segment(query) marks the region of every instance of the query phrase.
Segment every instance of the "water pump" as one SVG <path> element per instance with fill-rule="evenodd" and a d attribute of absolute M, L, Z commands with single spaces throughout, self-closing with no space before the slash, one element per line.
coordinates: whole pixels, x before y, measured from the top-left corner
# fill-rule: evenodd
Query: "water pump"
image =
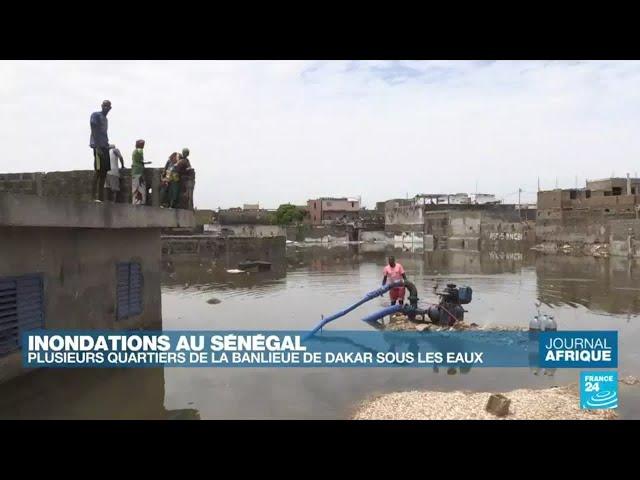
<path fill-rule="evenodd" d="M 363 321 L 373 325 L 386 316 L 396 313 L 403 313 L 413 322 L 417 314 L 422 315 L 425 320 L 427 316 L 433 323 L 451 327 L 456 321 L 463 321 L 465 311 L 462 305 L 470 303 L 472 298 L 472 289 L 467 286 L 458 288 L 455 284 L 447 284 L 446 288 L 440 293 L 435 292 L 440 296 L 440 302 L 436 305 L 429 305 L 425 308 L 418 308 L 418 302 L 417 289 L 413 283 L 407 280 L 399 280 L 387 284 L 366 294 L 361 300 L 343 310 L 321 320 L 310 332 L 305 335 L 304 339 L 308 339 L 320 331 L 327 324 L 347 314 L 361 305 L 383 295 L 392 288 L 404 286 L 409 291 L 408 304 L 395 304 L 373 313 L 362 319 Z"/>
<path fill-rule="evenodd" d="M 465 286 L 459 288 L 454 284 L 451 283 L 446 285 L 445 289 L 441 292 L 436 292 L 440 299 L 440 304 L 429 306 L 425 311 L 431 321 L 440 325 L 449 326 L 453 325 L 457 321 L 463 321 L 465 310 L 462 306 L 471 302 L 472 298 L 472 291 L 471 287 Z"/>

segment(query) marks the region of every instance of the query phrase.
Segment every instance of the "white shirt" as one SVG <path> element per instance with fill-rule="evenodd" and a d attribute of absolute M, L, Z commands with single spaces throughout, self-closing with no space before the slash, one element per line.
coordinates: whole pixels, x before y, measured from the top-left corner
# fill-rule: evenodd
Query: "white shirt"
<path fill-rule="evenodd" d="M 112 148 L 109 150 L 110 162 L 110 170 L 108 173 L 112 175 L 119 175 L 119 161 L 122 157 L 120 151 L 116 148 Z"/>

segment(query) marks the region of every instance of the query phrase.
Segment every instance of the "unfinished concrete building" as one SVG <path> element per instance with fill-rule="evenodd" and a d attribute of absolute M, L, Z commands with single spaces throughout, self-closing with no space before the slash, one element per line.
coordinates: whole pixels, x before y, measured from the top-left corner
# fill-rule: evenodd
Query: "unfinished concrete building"
<path fill-rule="evenodd" d="M 447 198 L 451 199 L 452 195 L 430 194 L 431 195 L 417 195 L 409 205 L 388 205 L 385 211 L 385 231 L 392 235 L 397 242 L 410 243 L 424 243 L 425 249 L 446 248 L 479 249 L 481 242 L 486 245 L 508 242 L 534 242 L 532 223 L 535 219 L 535 208 L 520 209 L 518 205 L 508 204 L 497 204 L 490 202 L 476 204 L 455 202 L 439 203 L 440 199 Z"/>
<path fill-rule="evenodd" d="M 587 181 L 585 188 L 575 189 L 559 189 L 538 192 L 538 208 L 536 222 L 536 236 L 539 241 L 547 243 L 581 243 L 585 244 L 608 243 L 624 249 L 636 238 L 640 238 L 640 230 L 637 219 L 640 212 L 640 178 L 626 177 Z M 622 246 L 619 242 L 626 243 Z"/>
<path fill-rule="evenodd" d="M 0 273 L 0 382 L 24 372 L 21 360 L 21 334 L 32 329 L 93 329 L 118 330 L 160 325 L 162 319 L 160 285 L 161 230 L 165 228 L 194 227 L 195 221 L 192 209 L 164 209 L 154 204 L 160 200 L 157 191 L 151 196 L 150 205 L 84 201 L 91 188 L 85 172 L 55 172 L 55 174 L 5 174 L 0 176 Z"/>

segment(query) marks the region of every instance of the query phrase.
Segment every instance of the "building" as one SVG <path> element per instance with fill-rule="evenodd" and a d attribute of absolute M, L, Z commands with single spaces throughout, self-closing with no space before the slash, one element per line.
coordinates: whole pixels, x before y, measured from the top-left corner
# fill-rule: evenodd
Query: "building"
<path fill-rule="evenodd" d="M 354 221 L 359 218 L 360 204 L 360 199 L 341 197 L 343 198 L 324 197 L 316 199 L 308 200 L 307 205 L 309 212 L 308 222 L 314 225 L 318 225 Z"/>
<path fill-rule="evenodd" d="M 97 203 L 75 199 L 74 192 L 84 195 L 87 187 L 91 190 L 91 183 L 85 181 L 85 172 L 55 172 L 54 177 L 47 174 L 6 174 L 0 176 L 0 315 L 0 382 L 23 373 L 20 341 L 21 333 L 34 329 L 84 329 L 119 330 L 161 325 L 162 318 L 160 285 L 161 229 L 195 227 L 193 211 L 189 209 L 162 209 L 158 205 L 136 206 L 125 203 Z M 159 201 L 154 195 L 152 202 Z"/>
<path fill-rule="evenodd" d="M 494 194 L 475 193 L 470 196 L 470 204 L 488 204 L 490 203 L 495 204 L 501 203 Z"/>
<path fill-rule="evenodd" d="M 424 242 L 426 248 L 434 247 L 449 248 L 479 248 L 481 240 L 487 243 L 502 241 L 535 241 L 530 222 L 535 221 L 535 209 L 519 209 L 517 205 L 504 205 L 494 200 L 495 196 L 487 194 L 471 197 L 465 193 L 455 194 L 418 194 L 410 201 L 400 202 L 388 202 L 385 211 L 385 232 L 397 242 L 419 244 Z"/>
<path fill-rule="evenodd" d="M 222 225 L 247 225 L 251 224 L 255 225 L 268 224 L 270 223 L 272 211 L 265 209 L 245 209 L 235 207 L 237 208 L 222 209 L 217 212 L 217 222 Z"/>
<path fill-rule="evenodd" d="M 536 235 L 542 242 L 569 243 L 577 242 L 584 243 L 608 243 L 611 239 L 612 227 L 618 223 L 631 222 L 637 219 L 640 212 L 640 178 L 615 178 L 587 181 L 584 188 L 576 189 L 558 189 L 538 192 L 537 201 Z M 630 223 L 625 229 L 637 230 Z"/>

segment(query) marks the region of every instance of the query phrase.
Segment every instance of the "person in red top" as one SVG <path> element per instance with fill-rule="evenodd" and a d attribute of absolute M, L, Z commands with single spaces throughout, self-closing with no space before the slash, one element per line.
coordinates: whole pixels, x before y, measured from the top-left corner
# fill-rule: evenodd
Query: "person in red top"
<path fill-rule="evenodd" d="M 395 282 L 399 280 L 406 280 L 406 275 L 403 266 L 395 261 L 395 256 L 388 256 L 388 265 L 384 267 L 382 286 L 386 284 L 388 278 L 390 282 Z M 395 287 L 390 290 L 391 305 L 395 305 L 397 300 L 403 306 L 405 293 L 405 286 L 401 287 Z"/>

